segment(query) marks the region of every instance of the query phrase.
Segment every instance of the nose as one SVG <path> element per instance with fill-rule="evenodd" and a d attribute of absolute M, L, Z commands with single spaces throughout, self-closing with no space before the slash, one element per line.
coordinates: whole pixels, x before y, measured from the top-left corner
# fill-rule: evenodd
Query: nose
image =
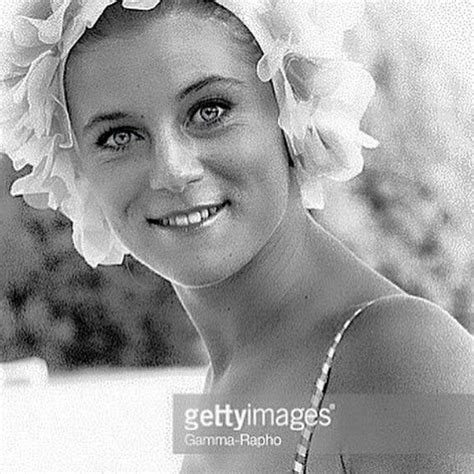
<path fill-rule="evenodd" d="M 172 133 L 167 133 L 161 135 L 159 140 L 156 141 L 152 166 L 150 174 L 150 185 L 152 189 L 157 190 L 166 189 L 176 193 L 182 192 L 188 185 L 201 179 L 204 171 L 202 164 L 199 157 L 199 152 L 196 146 L 190 141 L 183 137 L 179 137 Z"/>

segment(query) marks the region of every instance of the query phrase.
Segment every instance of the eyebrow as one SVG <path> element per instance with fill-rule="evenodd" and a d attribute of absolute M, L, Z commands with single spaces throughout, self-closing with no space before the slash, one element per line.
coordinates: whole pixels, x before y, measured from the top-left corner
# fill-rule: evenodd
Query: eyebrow
<path fill-rule="evenodd" d="M 207 76 L 195 82 L 186 88 L 178 94 L 177 98 L 180 102 L 182 100 L 192 93 L 196 92 L 205 87 L 212 84 L 219 83 L 226 83 L 230 86 L 242 86 L 246 83 L 242 81 L 235 78 L 225 77 L 217 75 L 210 75 L 212 76 Z"/>
<path fill-rule="evenodd" d="M 86 124 L 84 128 L 84 132 L 86 132 L 93 128 L 96 125 L 102 122 L 113 121 L 131 117 L 131 115 L 120 111 L 115 112 L 100 114 L 95 116 Z"/>
<path fill-rule="evenodd" d="M 223 83 L 231 86 L 245 86 L 245 82 L 242 81 L 235 78 L 225 77 L 217 75 L 211 75 L 198 80 L 180 92 L 177 96 L 177 100 L 181 101 L 191 94 L 196 92 L 212 84 Z M 88 131 L 98 124 L 104 122 L 115 121 L 132 117 L 132 115 L 121 111 L 115 111 L 113 112 L 95 115 L 84 127 L 83 131 L 86 132 Z"/>

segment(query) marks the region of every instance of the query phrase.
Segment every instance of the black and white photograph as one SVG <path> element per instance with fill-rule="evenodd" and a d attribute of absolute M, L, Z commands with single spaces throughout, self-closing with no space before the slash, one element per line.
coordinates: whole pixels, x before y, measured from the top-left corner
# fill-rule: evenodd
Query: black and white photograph
<path fill-rule="evenodd" d="M 474 473 L 474 349 L 473 2 L 463 0 L 0 0 L 0 472 L 151 472 L 171 474 Z"/>

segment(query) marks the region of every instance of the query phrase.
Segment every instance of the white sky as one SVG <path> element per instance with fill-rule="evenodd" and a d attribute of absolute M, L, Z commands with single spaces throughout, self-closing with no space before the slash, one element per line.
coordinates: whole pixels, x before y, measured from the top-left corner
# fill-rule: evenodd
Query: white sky
<path fill-rule="evenodd" d="M 8 22 L 8 16 L 9 14 L 12 10 L 16 2 L 17 4 L 19 0 L 0 0 L 0 26 L 3 30 L 4 25 Z"/>

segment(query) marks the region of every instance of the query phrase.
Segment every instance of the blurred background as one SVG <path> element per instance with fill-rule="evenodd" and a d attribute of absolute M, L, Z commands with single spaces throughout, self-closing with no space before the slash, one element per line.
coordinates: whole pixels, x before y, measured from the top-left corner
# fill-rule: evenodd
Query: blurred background
<path fill-rule="evenodd" d="M 315 219 L 330 230 L 366 262 L 410 293 L 430 299 L 451 313 L 465 327 L 473 333 L 472 178 L 472 33 L 471 29 L 472 7 L 469 1 L 397 1 L 369 2 L 364 23 L 347 36 L 347 45 L 353 59 L 365 65 L 377 82 L 377 92 L 362 123 L 362 129 L 381 142 L 377 150 L 365 150 L 366 164 L 364 172 L 349 183 L 327 187 L 327 209 L 314 214 Z M 8 158 L 4 156 L 0 158 L 0 362 L 35 356 L 45 360 L 51 374 L 87 368 L 123 368 L 204 365 L 207 360 L 194 328 L 182 310 L 169 284 L 129 257 L 121 266 L 91 269 L 73 248 L 71 226 L 67 218 L 53 211 L 36 211 L 8 193 L 13 180 L 26 172 L 15 173 Z M 0 17 L 7 22 L 6 12 L 14 2 L 0 0 Z"/>

